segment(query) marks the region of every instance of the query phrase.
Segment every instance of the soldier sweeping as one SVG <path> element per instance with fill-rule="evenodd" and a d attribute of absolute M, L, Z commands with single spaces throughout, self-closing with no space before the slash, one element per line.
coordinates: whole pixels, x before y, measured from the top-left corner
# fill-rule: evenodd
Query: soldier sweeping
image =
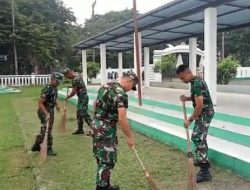
<path fill-rule="evenodd" d="M 196 177 L 198 183 L 211 180 L 212 176 L 209 171 L 210 165 L 208 158 L 208 154 L 207 135 L 210 124 L 214 115 L 214 111 L 213 104 L 208 87 L 204 80 L 193 75 L 190 69 L 185 65 L 181 65 L 177 68 L 176 73 L 181 80 L 185 83 L 191 83 L 191 96 L 189 97 L 183 95 L 180 97 L 181 101 L 192 101 L 193 103 L 194 110 L 192 114 L 185 122 L 185 127 L 189 127 L 190 124 L 195 120 L 193 132 L 191 138 L 194 143 L 195 147 L 196 158 L 195 165 L 200 167 L 200 171 L 198 173 Z"/>
<path fill-rule="evenodd" d="M 81 75 L 77 75 L 74 71 L 68 68 L 66 68 L 63 73 L 66 78 L 72 80 L 72 90 L 70 94 L 65 98 L 68 99 L 72 97 L 76 94 L 77 94 L 78 98 L 77 109 L 77 113 L 76 113 L 78 128 L 73 134 L 72 132 L 73 135 L 84 134 L 83 125 L 85 119 L 85 121 L 91 128 L 92 120 L 89 114 L 88 113 L 88 106 L 89 98 L 87 92 L 87 90 L 85 84 Z M 90 133 L 86 134 L 89 135 L 90 135 Z"/>
<path fill-rule="evenodd" d="M 55 156 L 58 154 L 57 153 L 53 151 L 52 147 L 53 141 L 52 131 L 54 120 L 54 109 L 55 105 L 58 111 L 60 111 L 60 107 L 57 103 L 57 88 L 59 84 L 62 80 L 63 79 L 63 75 L 59 73 L 56 72 L 52 74 L 50 81 L 50 83 L 45 86 L 41 91 L 41 95 L 39 100 L 38 103 L 38 116 L 41 122 L 41 129 L 40 133 L 36 136 L 36 139 L 34 144 L 31 150 L 34 151 L 40 151 L 40 145 L 43 141 L 45 134 L 47 121 L 49 121 L 48 132 L 48 149 L 47 154 L 50 156 Z"/>
<path fill-rule="evenodd" d="M 101 87 L 98 92 L 97 98 L 94 104 L 94 108 L 95 110 L 94 114 L 93 137 L 93 152 L 97 162 L 96 190 L 119 190 L 119 186 L 111 186 L 110 183 L 111 169 L 113 169 L 117 160 L 117 146 L 118 142 L 117 135 L 117 125 L 118 121 L 122 130 L 126 137 L 127 143 L 130 147 L 134 146 L 134 138 L 126 116 L 126 112 L 128 107 L 128 97 L 126 92 L 132 90 L 136 90 L 136 86 L 138 82 L 137 76 L 133 73 L 124 73 L 119 82 L 109 83 Z"/>

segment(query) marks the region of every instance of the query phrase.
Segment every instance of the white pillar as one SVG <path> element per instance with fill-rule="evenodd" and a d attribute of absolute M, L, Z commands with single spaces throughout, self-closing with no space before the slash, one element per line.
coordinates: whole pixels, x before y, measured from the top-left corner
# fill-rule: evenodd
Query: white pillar
<path fill-rule="evenodd" d="M 205 19 L 204 28 L 205 48 L 205 58 L 204 62 L 205 72 L 205 80 L 208 86 L 214 105 L 217 105 L 217 94 L 216 96 L 217 90 L 217 12 L 216 8 L 206 8 L 204 14 Z"/>
<path fill-rule="evenodd" d="M 150 51 L 149 47 L 144 47 L 144 85 L 145 87 L 149 87 L 150 86 L 149 75 L 149 69 L 150 55 Z"/>
<path fill-rule="evenodd" d="M 196 46 L 197 42 L 196 38 L 189 38 L 189 67 L 194 75 L 198 74 L 197 73 L 196 62 L 197 64 L 196 57 Z"/>
<path fill-rule="evenodd" d="M 86 87 L 87 85 L 87 81 L 88 83 L 87 78 L 88 80 L 87 73 L 87 55 L 86 50 L 82 50 L 82 71 L 83 79 L 85 83 Z"/>
<path fill-rule="evenodd" d="M 118 73 L 119 79 L 122 75 L 123 71 L 123 54 L 124 53 L 120 52 L 118 54 Z"/>
<path fill-rule="evenodd" d="M 104 44 L 100 44 L 100 48 L 101 60 L 101 85 L 103 85 L 107 83 L 107 79 L 106 64 L 106 45 Z"/>

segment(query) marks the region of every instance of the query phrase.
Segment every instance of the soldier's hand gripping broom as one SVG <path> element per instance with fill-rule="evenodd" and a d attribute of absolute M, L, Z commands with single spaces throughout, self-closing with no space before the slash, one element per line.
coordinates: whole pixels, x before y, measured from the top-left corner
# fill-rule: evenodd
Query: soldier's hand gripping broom
<path fill-rule="evenodd" d="M 191 144 L 189 134 L 189 130 L 186 126 L 185 128 L 187 139 L 187 148 L 188 164 L 188 180 L 187 189 L 190 190 L 195 190 L 196 188 L 196 181 L 194 165 L 193 155 L 191 151 Z M 182 102 L 183 109 L 184 121 L 187 120 L 186 106 L 185 102 Z"/>

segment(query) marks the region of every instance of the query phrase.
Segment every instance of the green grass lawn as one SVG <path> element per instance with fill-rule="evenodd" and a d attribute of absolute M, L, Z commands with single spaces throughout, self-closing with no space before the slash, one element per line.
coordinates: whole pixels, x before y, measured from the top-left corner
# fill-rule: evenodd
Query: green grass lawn
<path fill-rule="evenodd" d="M 49 157 L 45 163 L 41 161 L 38 153 L 33 153 L 29 151 L 34 141 L 35 135 L 39 132 L 40 124 L 36 114 L 37 106 L 37 101 L 40 91 L 40 87 L 27 88 L 23 88 L 21 94 L 4 95 L 0 95 L 0 190 L 31 190 L 35 189 L 48 190 L 94 190 L 95 182 L 96 165 L 92 155 L 91 138 L 86 136 L 74 136 L 70 134 L 76 129 L 75 110 L 73 106 L 69 105 L 68 110 L 67 132 L 63 134 L 56 130 L 62 113 L 56 113 L 56 120 L 54 126 L 54 149 L 58 152 L 58 157 Z M 142 159 L 157 183 L 162 190 L 186 190 L 186 166 L 187 160 L 185 154 L 168 146 L 155 141 L 136 133 L 137 149 Z M 112 182 L 119 185 L 122 190 L 147 190 L 149 189 L 139 165 L 131 151 L 127 146 L 124 138 L 119 130 L 119 149 L 118 162 L 112 174 Z M 250 183 L 236 176 L 230 172 L 214 166 L 212 170 L 215 179 L 212 182 L 199 185 L 197 189 L 204 190 L 233 190 L 237 189 L 244 190 L 250 190 Z M 64 108 L 62 103 L 61 108 Z"/>

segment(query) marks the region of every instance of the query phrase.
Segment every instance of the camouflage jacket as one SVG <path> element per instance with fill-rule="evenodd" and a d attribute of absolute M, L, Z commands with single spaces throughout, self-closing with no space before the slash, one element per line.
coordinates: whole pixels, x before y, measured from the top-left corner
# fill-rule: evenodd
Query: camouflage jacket
<path fill-rule="evenodd" d="M 41 95 L 39 96 L 45 100 L 44 105 L 47 110 L 55 109 L 54 108 L 56 103 L 57 95 L 57 91 L 58 91 L 56 87 L 54 87 L 50 84 L 47 84 L 41 91 Z"/>
<path fill-rule="evenodd" d="M 79 102 L 80 101 L 84 101 L 86 96 L 87 96 L 87 90 L 85 84 L 81 75 L 77 75 L 73 80 L 72 83 L 72 87 L 75 88 L 76 88 L 76 93 L 78 97 Z"/>
<path fill-rule="evenodd" d="M 211 108 L 213 107 L 213 103 L 211 98 L 209 90 L 205 81 L 198 77 L 194 77 L 191 81 L 191 97 L 193 104 L 194 109 L 196 106 L 195 101 L 195 97 L 199 96 L 203 96 L 203 103 L 204 105 L 203 109 L 210 108 Z"/>
<path fill-rule="evenodd" d="M 128 96 L 124 90 L 119 83 L 107 83 L 109 84 L 103 86 L 99 89 L 96 101 L 95 118 L 99 118 L 106 121 L 111 122 L 115 122 L 115 124 L 118 120 L 118 110 L 116 109 L 120 108 L 125 107 L 123 108 L 128 108 Z"/>

